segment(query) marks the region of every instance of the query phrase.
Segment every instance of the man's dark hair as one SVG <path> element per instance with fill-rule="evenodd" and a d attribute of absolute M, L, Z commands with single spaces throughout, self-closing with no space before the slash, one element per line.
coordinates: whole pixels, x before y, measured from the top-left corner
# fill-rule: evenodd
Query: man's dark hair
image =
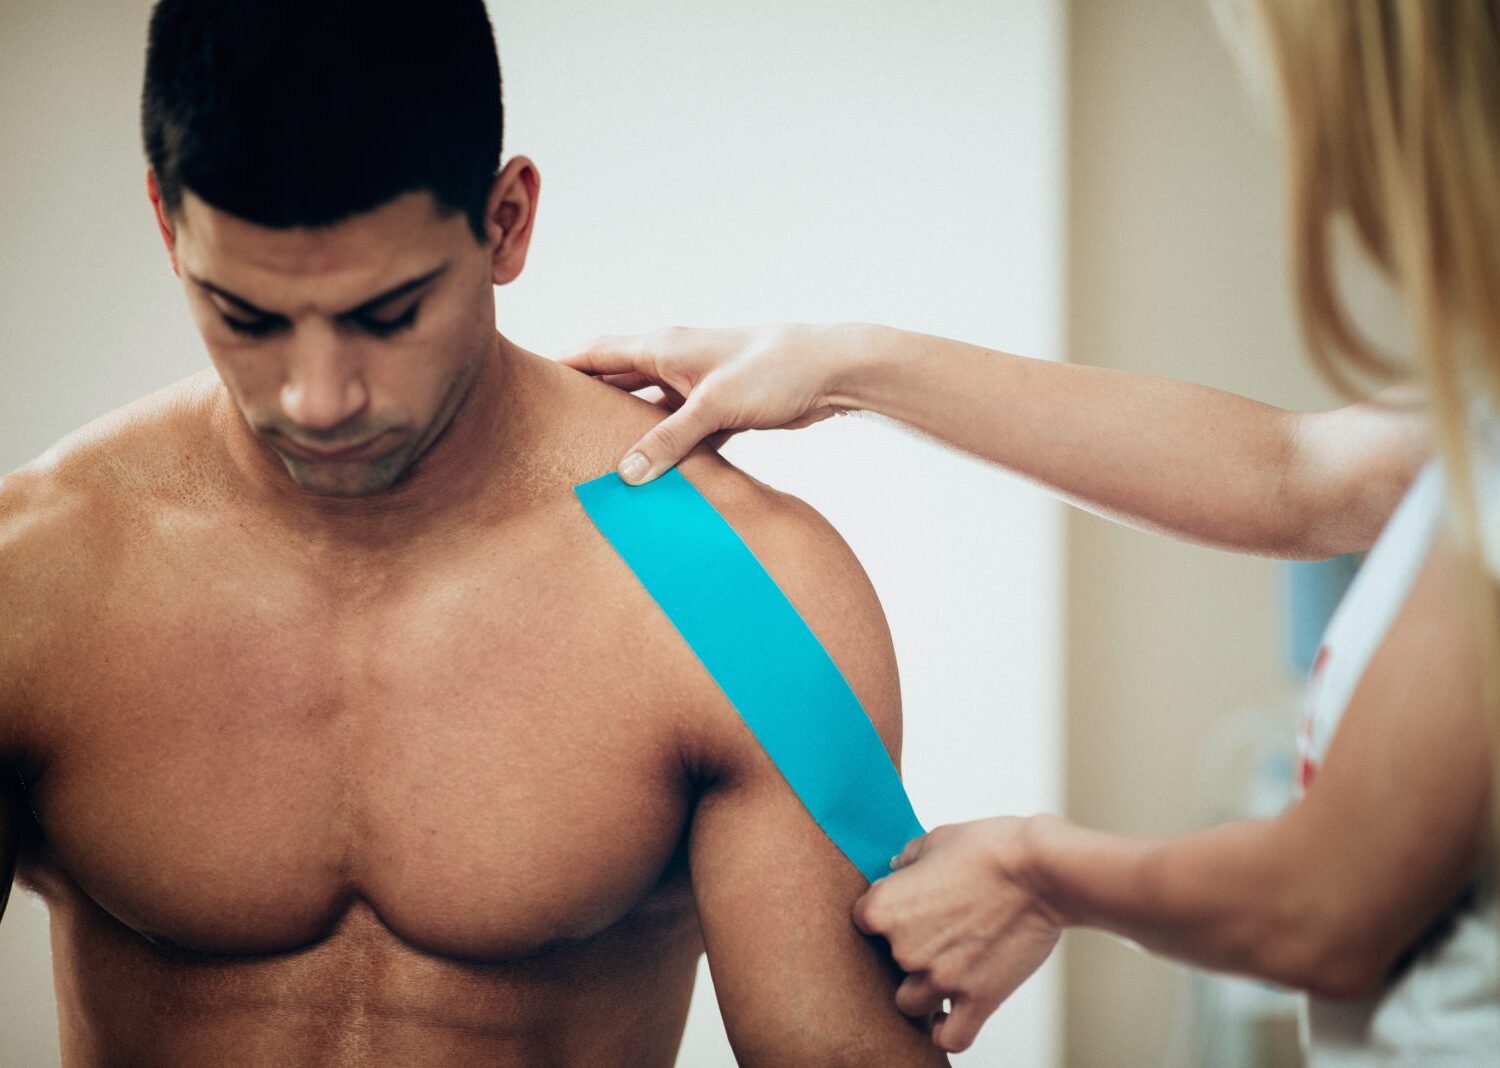
<path fill-rule="evenodd" d="M 168 211 L 176 215 L 186 189 L 214 207 L 262 226 L 280 228 L 329 226 L 411 191 L 429 190 L 444 211 L 465 213 L 476 240 L 485 242 L 484 207 L 499 165 L 503 119 L 500 75 L 493 32 L 482 0 L 158 0 L 150 20 L 142 108 L 143 145 Z"/>

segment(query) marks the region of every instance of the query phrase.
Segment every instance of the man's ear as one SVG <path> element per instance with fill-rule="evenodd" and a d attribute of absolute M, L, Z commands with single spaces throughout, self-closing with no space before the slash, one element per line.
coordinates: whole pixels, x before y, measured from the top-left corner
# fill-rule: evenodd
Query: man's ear
<path fill-rule="evenodd" d="M 147 195 L 152 205 L 158 227 L 168 252 L 173 273 L 179 277 L 175 248 L 175 236 L 172 224 L 164 205 L 159 187 L 153 171 L 148 167 L 146 174 Z"/>
<path fill-rule="evenodd" d="M 492 282 L 496 285 L 504 285 L 516 279 L 524 267 L 534 222 L 539 194 L 540 178 L 536 166 L 527 158 L 518 156 L 507 163 L 495 180 L 486 209 L 486 227 L 490 242 Z"/>

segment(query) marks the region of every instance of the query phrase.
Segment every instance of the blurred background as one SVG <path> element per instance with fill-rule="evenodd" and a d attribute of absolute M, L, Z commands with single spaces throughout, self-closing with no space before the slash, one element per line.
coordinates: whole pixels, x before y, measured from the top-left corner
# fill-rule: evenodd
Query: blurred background
<path fill-rule="evenodd" d="M 882 321 L 1023 353 L 1192 379 L 1295 409 L 1334 404 L 1301 361 L 1285 278 L 1277 151 L 1266 87 L 1248 89 L 1207 0 L 931 0 L 927 3 L 668 0 L 490 1 L 507 86 L 506 152 L 531 155 L 544 177 L 533 256 L 522 280 L 497 292 L 497 324 L 516 343 L 546 354 L 598 333 L 785 319 Z M 1311 590 L 1348 570 L 1342 563 L 1314 572 L 1165 541 L 1062 507 L 1027 485 L 863 416 L 796 433 L 739 437 L 726 452 L 740 466 L 822 509 L 862 558 L 888 611 L 904 682 L 907 783 L 926 823 L 1056 809 L 1096 828 L 1161 835 L 1240 815 L 1272 813 L 1288 799 L 1298 680 L 1289 627 L 1315 628 L 1316 607 L 1290 613 L 1287 589 Z M 72 428 L 206 364 L 148 211 L 136 116 L 149 0 L 8 0 L 0 6 L 0 314 L 0 472 L 18 467 Z M 998 1013 L 964 1063 L 1044 1065 L 1297 1065 L 1291 999 L 1261 985 L 1196 976 L 1101 935 L 1070 933 L 1058 955 Z M 57 1050 L 45 911 L 19 894 L 0 925 L 0 1065 L 55 1065 Z M 704 971 L 679 1063 L 708 1068 L 732 1064 Z"/>

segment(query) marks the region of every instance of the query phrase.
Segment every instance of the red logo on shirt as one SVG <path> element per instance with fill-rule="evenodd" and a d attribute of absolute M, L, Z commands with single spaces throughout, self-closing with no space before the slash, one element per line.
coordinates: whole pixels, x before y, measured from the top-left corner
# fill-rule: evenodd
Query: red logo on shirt
<path fill-rule="evenodd" d="M 1312 756 L 1315 733 L 1315 719 L 1314 715 L 1316 690 L 1329 658 L 1329 648 L 1325 645 L 1319 648 L 1309 674 L 1305 692 L 1303 721 L 1299 747 L 1298 781 L 1303 793 L 1308 789 L 1316 776 L 1317 768 Z"/>

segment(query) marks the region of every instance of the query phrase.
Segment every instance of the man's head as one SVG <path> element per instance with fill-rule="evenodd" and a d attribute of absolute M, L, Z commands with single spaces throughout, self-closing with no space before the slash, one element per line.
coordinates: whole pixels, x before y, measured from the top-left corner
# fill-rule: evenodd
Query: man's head
<path fill-rule="evenodd" d="M 500 159 L 503 119 L 500 74 L 491 26 L 482 0 L 233 0 L 160 0 L 150 18 L 141 124 L 146 153 L 168 211 L 175 213 L 186 188 L 217 209 L 269 228 L 324 227 L 384 204 L 400 193 L 426 188 L 446 211 L 464 213 L 477 242 L 485 242 L 484 208 Z"/>
<path fill-rule="evenodd" d="M 357 496 L 390 487 L 446 428 L 495 343 L 491 285 L 513 280 L 523 265 L 539 183 L 529 161 L 516 159 L 497 176 L 502 126 L 500 79 L 493 37 L 482 0 L 430 0 L 420 5 L 378 0 L 160 0 L 151 18 L 142 113 L 150 193 L 165 240 L 214 363 L 250 426 L 278 453 L 299 485 L 320 493 Z"/>

